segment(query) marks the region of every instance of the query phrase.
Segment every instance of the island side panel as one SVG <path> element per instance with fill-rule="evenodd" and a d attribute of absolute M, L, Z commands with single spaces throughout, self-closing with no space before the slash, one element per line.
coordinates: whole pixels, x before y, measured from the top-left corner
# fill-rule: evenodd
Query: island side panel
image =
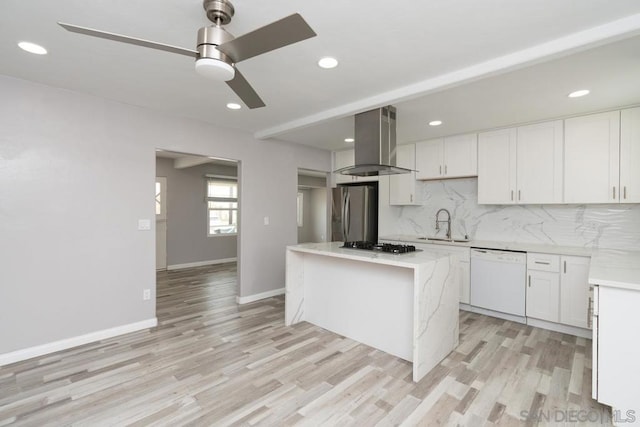
<path fill-rule="evenodd" d="M 286 252 L 286 268 L 285 301 L 285 325 L 291 325 L 305 320 L 304 313 L 304 253 L 288 250 Z"/>
<path fill-rule="evenodd" d="M 364 261 L 305 253 L 304 258 L 304 318 L 308 322 L 409 361 L 413 359 L 413 268 L 393 266 Z"/>
<path fill-rule="evenodd" d="M 459 259 L 454 254 L 423 265 L 415 269 L 414 304 L 414 317 L 413 380 L 417 382 L 439 363 L 459 344 L 459 281 L 457 264 Z"/>

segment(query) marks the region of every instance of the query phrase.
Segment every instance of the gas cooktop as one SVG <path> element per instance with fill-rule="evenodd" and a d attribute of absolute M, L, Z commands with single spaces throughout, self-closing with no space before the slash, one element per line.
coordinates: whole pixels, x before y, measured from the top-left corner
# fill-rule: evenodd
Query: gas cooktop
<path fill-rule="evenodd" d="M 397 254 L 402 254 L 420 251 L 420 249 L 416 249 L 415 245 L 394 244 L 384 243 L 376 243 L 364 241 L 351 241 L 347 242 L 344 242 L 344 244 L 341 248 L 357 249 L 375 251 Z"/>

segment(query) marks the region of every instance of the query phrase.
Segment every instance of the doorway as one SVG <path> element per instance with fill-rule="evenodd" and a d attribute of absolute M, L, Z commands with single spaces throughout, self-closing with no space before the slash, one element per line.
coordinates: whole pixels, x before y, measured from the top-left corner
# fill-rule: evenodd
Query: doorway
<path fill-rule="evenodd" d="M 166 239 L 167 235 L 167 177 L 156 177 L 155 184 L 155 206 L 156 228 L 156 270 L 165 270 L 167 267 L 167 243 Z"/>
<path fill-rule="evenodd" d="M 305 169 L 298 169 L 297 217 L 298 243 L 320 242 L 324 242 L 328 241 L 328 235 L 330 215 L 328 208 L 330 205 L 328 198 L 329 193 L 327 189 L 327 172 L 317 171 Z"/>
<path fill-rule="evenodd" d="M 156 150 L 156 260 L 158 269 L 174 270 L 233 262 L 238 261 L 239 207 L 239 161 L 163 150 Z"/>

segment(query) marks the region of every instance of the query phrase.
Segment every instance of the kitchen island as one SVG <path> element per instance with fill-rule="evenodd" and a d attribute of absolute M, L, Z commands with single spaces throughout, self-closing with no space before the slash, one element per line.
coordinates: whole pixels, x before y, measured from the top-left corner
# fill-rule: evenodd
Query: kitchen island
<path fill-rule="evenodd" d="M 301 244 L 287 247 L 286 258 L 286 284 L 285 323 L 289 325 L 305 321 L 371 346 L 413 363 L 413 380 L 418 381 L 454 349 L 458 343 L 458 290 L 457 257 L 444 251 L 422 251 L 403 254 L 391 254 L 364 250 L 341 248 L 342 242 Z"/>

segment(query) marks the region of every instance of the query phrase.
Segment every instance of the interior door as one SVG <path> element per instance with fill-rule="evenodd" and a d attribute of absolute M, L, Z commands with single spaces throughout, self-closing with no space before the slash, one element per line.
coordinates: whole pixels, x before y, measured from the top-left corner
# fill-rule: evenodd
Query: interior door
<path fill-rule="evenodd" d="M 167 181 L 166 177 L 156 177 L 155 190 L 155 202 L 156 224 L 156 269 L 167 269 L 167 263 L 166 234 L 167 232 L 167 208 L 166 204 L 167 196 Z"/>

